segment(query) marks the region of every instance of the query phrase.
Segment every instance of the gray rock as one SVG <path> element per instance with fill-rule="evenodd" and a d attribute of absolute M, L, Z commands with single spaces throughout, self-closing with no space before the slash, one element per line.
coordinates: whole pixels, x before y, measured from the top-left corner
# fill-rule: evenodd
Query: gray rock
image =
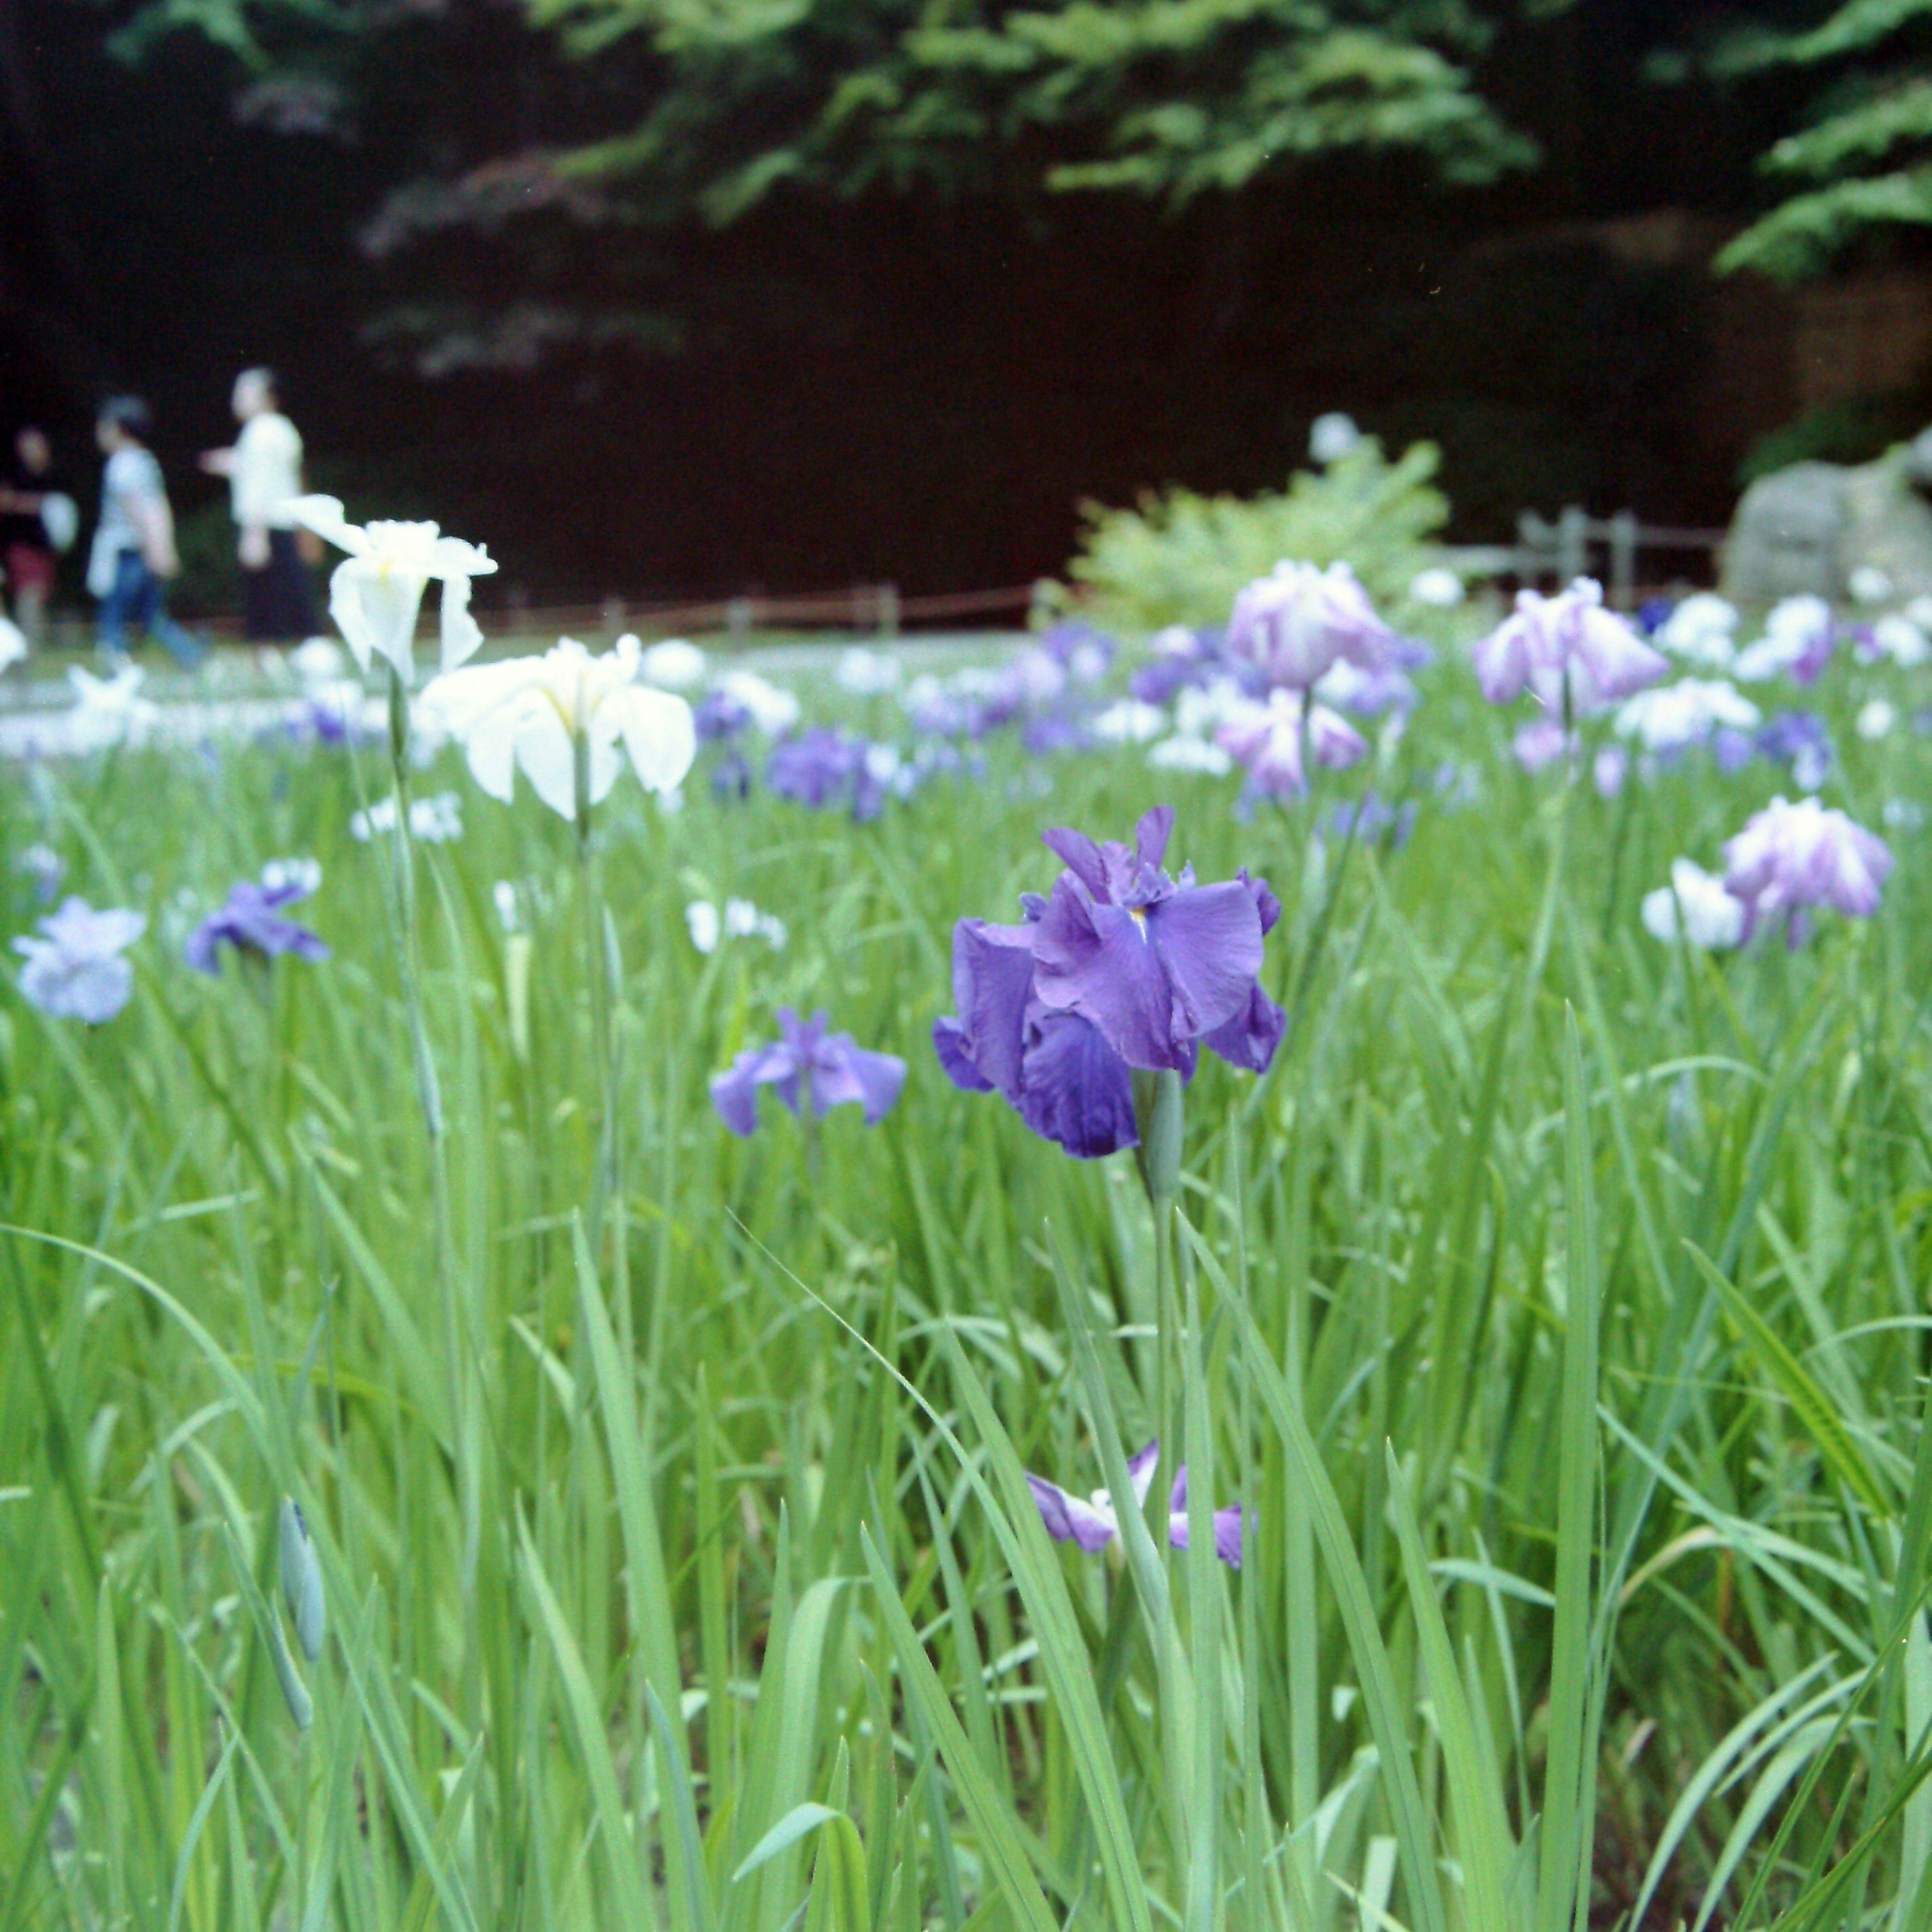
<path fill-rule="evenodd" d="M 1788 596 L 1811 593 L 1842 602 L 1852 573 L 1868 566 L 1885 572 L 1901 601 L 1932 591 L 1932 508 L 1921 491 L 1932 486 L 1932 429 L 1910 443 L 1899 446 L 1874 463 L 1854 467 L 1820 462 L 1802 463 L 1761 478 L 1748 489 L 1738 505 L 1722 556 L 1722 593 L 1740 605 L 1762 605 Z"/>

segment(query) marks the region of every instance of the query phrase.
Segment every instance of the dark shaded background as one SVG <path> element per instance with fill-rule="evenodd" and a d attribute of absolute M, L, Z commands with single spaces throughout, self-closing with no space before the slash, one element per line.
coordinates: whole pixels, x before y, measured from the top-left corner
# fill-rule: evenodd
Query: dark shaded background
<path fill-rule="evenodd" d="M 1667 0 L 1586 0 L 1568 16 L 1504 33 L 1480 76 L 1484 92 L 1546 150 L 1538 171 L 1483 191 L 1441 190 L 1417 164 L 1342 160 L 1177 213 L 1124 196 L 777 198 L 733 230 L 658 232 L 591 206 L 455 224 L 376 253 L 369 224 L 399 184 L 629 124 L 639 82 L 620 50 L 592 65 L 562 60 L 508 7 L 461 1 L 398 29 L 363 78 L 344 133 L 286 132 L 237 116 L 244 76 L 226 52 L 179 34 L 130 67 L 103 50 L 107 15 L 76 0 L 0 0 L 0 421 L 50 419 L 73 480 L 93 490 L 88 412 L 108 388 L 146 393 L 192 545 L 225 541 L 216 492 L 192 471 L 192 452 L 228 436 L 225 389 L 235 368 L 262 359 L 284 370 L 318 483 L 366 511 L 431 514 L 505 560 L 491 599 L 577 600 L 831 586 L 889 577 L 910 592 L 1023 582 L 1064 565 L 1084 497 L 1120 502 L 1164 482 L 1240 491 L 1277 484 L 1301 458 L 1311 417 L 1340 406 L 1393 440 L 1438 439 L 1461 536 L 1503 536 L 1521 507 L 1635 507 L 1652 521 L 1710 524 L 1729 514 L 1739 460 L 1792 406 L 1775 346 L 1780 298 L 1764 285 L 1714 284 L 1705 266 L 1712 244 L 1766 200 L 1754 159 L 1792 121 L 1798 83 L 1649 85 L 1646 56 L 1718 11 Z"/>

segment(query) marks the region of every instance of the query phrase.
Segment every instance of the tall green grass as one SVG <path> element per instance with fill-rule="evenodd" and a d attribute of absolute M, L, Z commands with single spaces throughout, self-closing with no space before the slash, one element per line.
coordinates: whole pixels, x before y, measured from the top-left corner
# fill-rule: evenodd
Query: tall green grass
<path fill-rule="evenodd" d="M 1925 1262 L 1932 1187 L 1928 865 L 1910 832 L 1880 919 L 1711 962 L 1649 940 L 1635 908 L 1680 851 L 1709 862 L 1773 779 L 1721 780 L 1696 760 L 1610 802 L 1516 772 L 1494 720 L 1449 670 L 1378 783 L 1423 799 L 1408 848 L 1310 847 L 1307 812 L 1235 820 L 1230 782 L 1151 776 L 1129 752 L 1037 765 L 997 746 L 981 782 L 938 782 L 874 825 L 692 792 L 676 816 L 621 788 L 597 825 L 592 867 L 534 800 L 502 809 L 467 788 L 466 839 L 416 854 L 422 1003 L 447 1125 L 442 1182 L 423 1124 L 386 857 L 346 829 L 382 759 L 267 744 L 199 760 L 135 753 L 0 782 L 0 847 L 55 842 L 79 891 L 154 914 L 134 1006 L 95 1033 L 0 1008 L 0 1928 L 668 1928 L 673 1932 L 974 1927 L 1564 1932 L 1590 1924 L 1924 1927 L 1932 1918 Z M 1191 1090 L 1178 1197 L 1150 1209 L 1130 1160 L 1078 1165 L 942 1078 L 924 1040 L 949 1000 L 949 928 L 1050 879 L 1044 824 L 1117 836 L 1163 797 L 1202 877 L 1256 865 L 1286 902 L 1267 970 L 1294 1024 L 1265 1080 L 1207 1065 Z M 912 1064 L 899 1108 L 875 1131 L 835 1114 L 814 1140 L 775 1109 L 752 1142 L 724 1135 L 704 1084 L 789 1002 Z M 337 956 L 202 980 L 178 962 L 188 908 L 290 852 L 325 866 L 313 916 Z M 1124 1458 L 1154 1436 L 1190 1468 L 1190 1552 L 1135 1519 L 1105 1558 L 1048 1540 L 1023 1474 L 1125 1492 Z M 1929 788 L 1926 740 L 1856 741 L 1839 672 L 1844 802 L 1864 822 Z M 292 1496 L 314 1532 L 329 1612 L 320 1659 L 302 1657 L 279 1598 L 277 1522 Z M 736 892 L 784 916 L 792 944 L 692 949 L 684 904 Z M 1239 1496 L 1254 1512 L 1238 1576 L 1214 1562 L 1205 1511 Z M 613 1000 L 599 1011 L 584 894 L 593 878 L 610 916 Z M 1439 760 L 1480 764 L 1483 797 L 1452 808 L 1433 789 Z M 496 880 L 520 885 L 528 932 L 513 941 L 493 907 Z M 35 910 L 8 874 L 8 932 Z"/>

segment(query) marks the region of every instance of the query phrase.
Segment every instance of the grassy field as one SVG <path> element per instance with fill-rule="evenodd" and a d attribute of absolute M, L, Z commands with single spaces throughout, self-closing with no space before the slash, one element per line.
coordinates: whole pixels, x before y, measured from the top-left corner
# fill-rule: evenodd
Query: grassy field
<path fill-rule="evenodd" d="M 938 778 L 871 824 L 693 782 L 674 814 L 621 778 L 587 846 L 530 796 L 493 803 L 447 751 L 416 784 L 464 794 L 464 837 L 416 851 L 413 932 L 400 931 L 389 847 L 352 839 L 350 814 L 389 784 L 385 754 L 274 741 L 191 755 L 131 750 L 0 774 L 0 899 L 12 934 L 44 910 L 10 856 L 44 841 L 68 861 L 67 890 L 149 914 L 130 1007 L 97 1030 L 0 1004 L 0 1928 L 642 1928 L 692 1932 L 1076 1928 L 1561 1932 L 1587 1924 L 1923 1927 L 1932 1920 L 1930 1437 L 1923 1429 L 1932 1194 L 1931 865 L 1904 816 L 1881 915 L 1708 959 L 1648 937 L 1636 908 L 1681 853 L 1706 863 L 1785 779 L 1766 763 L 1725 778 L 1699 753 L 1610 799 L 1518 770 L 1464 664 L 1446 662 L 1376 785 L 1420 807 L 1406 847 L 1312 838 L 1310 808 L 1234 815 L 1238 780 L 1153 772 L 1131 748 L 1040 760 L 997 739 L 978 777 Z M 928 1035 L 950 1010 L 950 930 L 1051 884 L 1047 826 L 1120 838 L 1157 802 L 1203 879 L 1258 869 L 1284 902 L 1263 977 L 1292 1024 L 1265 1077 L 1207 1062 L 1188 1096 L 1180 1208 L 1156 1226 L 1129 1157 L 1076 1163 L 940 1073 Z M 754 1139 L 726 1135 L 705 1084 L 790 1004 L 910 1063 L 899 1106 L 875 1129 L 841 1108 L 814 1135 L 770 1103 Z M 1100 1557 L 1048 1542 L 1021 1472 L 1087 1493 L 1156 1435 L 1203 1502 L 1252 1508 L 1240 1573 L 1137 1533 Z M 233 881 L 293 854 L 323 868 L 302 916 L 334 956 L 194 974 L 180 941 Z M 1932 738 L 1854 733 L 1858 706 L 1907 678 L 1839 662 L 1820 691 L 1840 760 L 1826 796 L 1874 830 L 1932 790 Z M 328 1628 L 311 1663 L 280 1606 L 277 1523 L 290 1496 L 314 1532 Z M 685 906 L 740 895 L 784 920 L 790 941 L 691 944 Z M 427 1131 L 404 986 L 415 961 L 444 1132 Z"/>

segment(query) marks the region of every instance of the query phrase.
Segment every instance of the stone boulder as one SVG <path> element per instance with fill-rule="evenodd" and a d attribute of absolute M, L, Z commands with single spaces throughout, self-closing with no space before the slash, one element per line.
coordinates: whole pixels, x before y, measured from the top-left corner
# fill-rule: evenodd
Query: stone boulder
<path fill-rule="evenodd" d="M 1764 605 L 1786 596 L 1810 592 L 1842 602 L 1852 572 L 1869 566 L 1884 572 L 1900 599 L 1932 592 L 1932 508 L 1922 491 L 1932 486 L 1932 430 L 1870 464 L 1856 466 L 1809 461 L 1766 476 L 1749 487 L 1738 504 L 1722 555 L 1720 588 L 1724 596 L 1742 605 Z"/>

